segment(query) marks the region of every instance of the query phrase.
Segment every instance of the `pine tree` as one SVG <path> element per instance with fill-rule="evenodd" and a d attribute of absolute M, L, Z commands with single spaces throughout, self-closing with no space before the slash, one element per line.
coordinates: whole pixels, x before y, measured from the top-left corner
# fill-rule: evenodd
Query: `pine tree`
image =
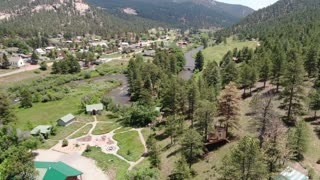
<path fill-rule="evenodd" d="M 241 66 L 240 75 L 240 79 L 239 81 L 244 91 L 243 92 L 244 97 L 246 94 L 246 89 L 250 86 L 251 82 L 251 69 L 249 65 L 245 63 Z"/>
<path fill-rule="evenodd" d="M 173 170 L 170 176 L 169 177 L 170 180 L 182 180 L 189 179 L 191 177 L 191 173 L 186 160 L 182 155 L 180 158 L 180 159 L 175 162 L 175 165 Z"/>
<path fill-rule="evenodd" d="M 295 128 L 291 128 L 288 134 L 288 136 L 289 146 L 292 152 L 295 159 L 298 160 L 302 160 L 303 158 L 303 153 L 306 151 L 308 143 L 307 133 L 307 129 L 306 124 L 304 121 L 299 121 L 296 126 Z"/>
<path fill-rule="evenodd" d="M 187 160 L 188 164 L 189 164 L 189 168 L 191 168 L 192 164 L 202 155 L 203 151 L 202 137 L 201 136 L 196 130 L 192 129 L 187 129 L 189 130 L 186 130 L 181 140 L 182 153 Z"/>
<path fill-rule="evenodd" d="M 10 63 L 6 54 L 4 52 L 3 57 L 2 68 L 4 69 L 8 69 L 10 67 Z"/>
<path fill-rule="evenodd" d="M 223 158 L 222 164 L 219 170 L 219 173 L 222 179 L 226 179 L 230 180 L 235 179 L 247 180 L 256 179 L 263 179 L 267 177 L 266 168 L 263 161 L 263 155 L 259 148 L 258 141 L 251 137 L 246 136 L 241 139 L 228 155 Z"/>
<path fill-rule="evenodd" d="M 222 87 L 223 87 L 231 82 L 231 81 L 236 82 L 237 82 L 239 74 L 238 69 L 236 66 L 236 63 L 233 61 L 229 61 L 231 62 L 226 65 L 226 66 L 222 68 L 221 73 L 222 71 Z"/>
<path fill-rule="evenodd" d="M 195 69 L 201 71 L 202 71 L 204 64 L 204 57 L 202 53 L 202 51 L 199 51 L 196 56 L 195 63 Z"/>
<path fill-rule="evenodd" d="M 229 83 L 221 93 L 221 94 L 218 101 L 219 101 L 219 110 L 223 117 L 224 117 L 223 121 L 225 122 L 227 128 L 227 132 L 228 134 L 228 129 L 229 127 L 236 128 L 238 125 L 238 119 L 240 108 L 240 100 L 239 93 L 235 84 L 236 83 L 230 82 L 232 83 Z"/>
<path fill-rule="evenodd" d="M 220 69 L 218 65 L 215 61 L 212 61 L 208 63 L 202 73 L 203 77 L 203 79 L 207 82 L 205 83 L 209 86 L 215 87 L 217 90 L 221 88 L 221 82 Z"/>
<path fill-rule="evenodd" d="M 287 111 L 287 115 L 286 117 L 288 122 L 294 122 L 294 116 L 302 112 L 302 102 L 304 98 L 303 95 L 304 91 L 303 89 L 304 81 L 303 83 L 305 73 L 302 61 L 295 51 L 290 51 L 291 54 L 287 68 L 287 69 L 284 75 L 284 82 L 283 80 L 284 91 L 282 92 L 283 100 L 283 105 Z"/>
<path fill-rule="evenodd" d="M 306 59 L 304 65 L 305 68 L 307 72 L 309 77 L 313 77 L 317 75 L 319 71 L 319 65 L 320 57 L 318 52 L 316 48 L 312 47 L 307 54 Z"/>
<path fill-rule="evenodd" d="M 264 59 L 262 63 L 262 65 L 260 69 L 260 77 L 264 83 L 263 85 L 264 89 L 266 85 L 266 81 L 269 80 L 271 73 L 271 63 L 269 59 Z"/>
<path fill-rule="evenodd" d="M 197 108 L 198 102 L 200 97 L 198 88 L 194 79 L 192 82 L 191 80 L 191 84 L 188 91 L 188 109 L 189 117 L 191 121 L 191 126 L 193 126 L 194 114 Z"/>
<path fill-rule="evenodd" d="M 276 91 L 279 92 L 279 88 L 281 80 L 285 72 L 286 64 L 286 58 L 285 54 L 282 50 L 278 50 L 273 59 L 272 67 L 272 71 L 275 83 L 276 83 Z"/>
<path fill-rule="evenodd" d="M 317 115 L 317 111 L 320 110 L 320 90 L 318 89 L 311 91 L 309 95 L 310 102 L 309 107 L 310 105 L 311 110 L 314 110 L 314 119 L 316 119 Z"/>
<path fill-rule="evenodd" d="M 208 133 L 210 130 L 210 128 L 214 119 L 214 117 L 216 113 L 216 109 L 217 109 L 215 104 L 205 100 L 204 100 L 200 102 L 198 107 L 195 113 L 196 121 L 196 128 L 198 131 L 200 135 L 202 135 L 203 139 L 203 143 L 207 141 Z"/>
<path fill-rule="evenodd" d="M 10 100 L 7 94 L 5 93 L 0 91 L 0 124 L 5 125 L 6 125 L 10 123 L 15 121 L 16 120 L 16 116 L 14 115 L 13 110 L 10 105 Z"/>

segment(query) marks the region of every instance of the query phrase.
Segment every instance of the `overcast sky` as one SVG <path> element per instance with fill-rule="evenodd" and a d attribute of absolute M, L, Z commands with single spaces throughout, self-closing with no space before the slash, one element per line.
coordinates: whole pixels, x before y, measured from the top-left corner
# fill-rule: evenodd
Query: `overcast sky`
<path fill-rule="evenodd" d="M 268 6 L 274 3 L 279 0 L 217 0 L 217 1 L 233 4 L 239 4 L 247 6 L 252 8 L 256 10 L 257 10 L 264 7 Z"/>

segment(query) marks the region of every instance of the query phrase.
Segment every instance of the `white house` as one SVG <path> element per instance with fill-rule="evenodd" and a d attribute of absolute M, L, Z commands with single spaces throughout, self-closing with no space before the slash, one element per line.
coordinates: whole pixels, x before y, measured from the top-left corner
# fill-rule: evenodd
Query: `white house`
<path fill-rule="evenodd" d="M 11 57 L 8 59 L 11 66 L 14 67 L 19 68 L 25 66 L 24 60 L 19 56 L 14 56 L 12 57 Z"/>

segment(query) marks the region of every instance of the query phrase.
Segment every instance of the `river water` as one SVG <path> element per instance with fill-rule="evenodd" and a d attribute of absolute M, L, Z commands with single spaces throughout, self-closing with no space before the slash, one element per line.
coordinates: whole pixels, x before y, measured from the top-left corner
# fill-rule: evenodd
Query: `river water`
<path fill-rule="evenodd" d="M 109 95 L 112 99 L 114 103 L 124 105 L 129 105 L 130 103 L 130 98 L 128 90 L 129 90 L 128 82 L 127 78 L 125 74 L 118 74 L 114 75 L 111 75 L 107 77 L 107 79 L 114 80 L 118 80 L 122 81 L 122 85 L 114 89 L 109 92 Z M 186 64 L 185 65 L 183 69 L 179 74 L 178 76 L 181 78 L 186 80 L 191 79 L 192 75 L 193 75 L 193 71 L 195 67 L 195 60 L 192 56 L 192 55 L 197 53 L 198 52 L 204 48 L 202 46 L 195 49 L 193 49 L 185 53 Z"/>

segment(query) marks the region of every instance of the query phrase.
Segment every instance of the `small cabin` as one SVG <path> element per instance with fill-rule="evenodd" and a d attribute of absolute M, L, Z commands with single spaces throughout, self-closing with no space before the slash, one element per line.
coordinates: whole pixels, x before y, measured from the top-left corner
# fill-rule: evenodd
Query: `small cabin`
<path fill-rule="evenodd" d="M 57 124 L 60 126 L 66 126 L 70 124 L 76 120 L 74 119 L 76 119 L 74 115 L 70 114 L 67 115 L 61 118 L 57 121 Z"/>
<path fill-rule="evenodd" d="M 95 115 L 100 114 L 103 110 L 103 104 L 99 103 L 101 104 L 98 104 L 86 105 L 86 110 L 87 114 Z"/>
<path fill-rule="evenodd" d="M 220 123 L 219 123 L 215 125 L 215 131 L 211 133 L 209 133 L 207 139 L 207 143 L 205 144 L 212 144 L 224 141 L 228 141 L 227 134 L 227 127 L 223 125 Z"/>

